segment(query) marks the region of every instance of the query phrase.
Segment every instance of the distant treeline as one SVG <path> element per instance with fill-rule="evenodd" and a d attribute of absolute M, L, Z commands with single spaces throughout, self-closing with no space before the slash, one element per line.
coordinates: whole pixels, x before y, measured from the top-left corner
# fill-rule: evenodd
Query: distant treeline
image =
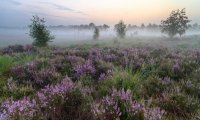
<path fill-rule="evenodd" d="M 62 25 L 52 26 L 48 26 L 49 28 L 56 29 L 73 29 L 84 30 L 88 30 L 92 29 L 92 30 L 96 27 L 101 30 L 106 30 L 110 28 L 110 26 L 106 24 L 96 26 L 94 23 L 90 23 L 90 24 L 72 25 L 67 25 L 69 26 Z M 149 23 L 150 24 L 144 25 L 146 24 L 136 25 L 128 24 L 127 26 L 127 30 L 149 30 L 154 31 L 154 30 L 156 31 L 161 29 L 161 25 Z M 196 23 L 192 24 L 188 24 L 188 29 L 191 30 L 200 30 L 200 24 Z M 14 27 L 4 26 L 0 26 L 0 28 L 7 29 L 24 29 L 28 27 Z"/>
<path fill-rule="evenodd" d="M 148 25 L 142 24 L 139 26 L 138 25 L 134 25 L 128 24 L 127 29 L 130 30 L 145 30 L 143 29 L 150 30 L 160 30 L 161 29 L 161 25 L 149 23 Z M 200 25 L 197 23 L 193 23 L 195 24 L 188 24 L 188 29 L 191 30 L 200 30 Z"/>
<path fill-rule="evenodd" d="M 49 26 L 49 28 L 62 29 L 73 29 L 84 30 L 88 30 L 96 28 L 95 27 L 101 30 L 106 30 L 110 28 L 111 27 L 105 24 L 96 26 L 94 23 L 89 23 L 91 24 L 87 24 L 75 25 L 70 25 L 66 26 L 62 25 L 54 26 Z"/>

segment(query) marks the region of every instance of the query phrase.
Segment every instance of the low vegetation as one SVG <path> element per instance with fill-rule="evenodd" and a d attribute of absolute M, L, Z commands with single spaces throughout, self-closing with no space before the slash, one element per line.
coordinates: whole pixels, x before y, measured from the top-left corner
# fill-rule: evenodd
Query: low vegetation
<path fill-rule="evenodd" d="M 0 88 L 1 95 L 0 96 L 0 119 L 14 119 L 19 120 L 28 119 L 32 120 L 37 119 L 84 119 L 91 120 L 100 119 L 113 120 L 117 119 L 128 120 L 180 120 L 189 120 L 187 119 L 198 120 L 200 117 L 200 84 L 199 80 L 200 60 L 200 49 L 176 49 L 141 47 L 123 48 L 95 47 L 80 47 L 66 48 L 50 47 L 45 49 L 32 47 L 35 50 L 17 50 L 15 46 L 9 46 L 9 52 L 5 52 L 8 48 L 4 48 L 1 52 L 0 63 L 1 67 Z M 16 57 L 22 58 L 17 60 Z"/>

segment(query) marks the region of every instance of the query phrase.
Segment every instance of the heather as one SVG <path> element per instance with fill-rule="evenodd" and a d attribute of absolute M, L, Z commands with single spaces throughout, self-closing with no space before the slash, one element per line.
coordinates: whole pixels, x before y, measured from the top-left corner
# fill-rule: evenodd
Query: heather
<path fill-rule="evenodd" d="M 186 49 L 176 48 L 141 47 L 131 47 L 127 48 L 123 47 L 113 47 L 81 46 L 65 48 L 55 47 L 38 48 L 31 46 L 22 46 L 16 45 L 1 49 L 0 64 L 0 107 L 0 119 L 27 120 L 43 119 L 46 120 L 103 120 L 179 120 L 198 120 L 200 117 L 200 83 L 199 79 L 200 75 L 200 50 L 191 48 Z"/>

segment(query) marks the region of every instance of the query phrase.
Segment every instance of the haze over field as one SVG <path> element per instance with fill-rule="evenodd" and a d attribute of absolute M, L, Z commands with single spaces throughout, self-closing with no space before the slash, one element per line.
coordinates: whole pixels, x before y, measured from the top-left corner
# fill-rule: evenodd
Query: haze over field
<path fill-rule="evenodd" d="M 116 38 L 116 31 L 113 30 L 115 25 L 119 20 L 123 20 L 127 25 L 136 25 L 140 28 L 143 22 L 147 27 L 151 22 L 151 25 L 155 24 L 159 27 L 161 20 L 162 20 L 167 18 L 172 10 L 186 8 L 187 15 L 192 22 L 190 24 L 192 25 L 200 22 L 200 15 L 198 14 L 200 1 L 198 0 L 175 0 L 125 0 L 127 1 L 119 0 L 75 0 L 77 1 L 71 0 L 56 0 L 58 1 L 50 0 L 28 0 L 30 1 L 22 0 L 1 0 L 0 9 L 0 14 L 1 18 L 0 25 L 0 40 L 1 44 L 0 47 L 16 44 L 28 44 L 32 43 L 32 39 L 29 36 L 29 29 L 26 27 L 31 23 L 30 20 L 33 15 L 37 15 L 42 18 L 45 18 L 47 26 L 56 26 L 60 25 L 64 26 L 75 25 L 87 25 L 92 22 L 96 25 L 101 25 L 106 24 L 110 26 L 110 28 L 106 30 L 100 30 L 100 39 L 112 39 Z M 56 29 L 50 28 L 51 32 L 55 37 L 54 43 L 59 43 L 67 41 L 78 41 L 91 40 L 93 35 L 93 30 L 61 29 Z M 146 29 L 132 29 L 127 31 L 126 37 L 135 37 L 134 33 L 137 32 L 137 36 L 155 36 L 160 37 L 164 36 L 159 29 L 152 31 Z M 190 29 L 185 35 L 200 35 L 200 29 Z M 200 28 L 197 24 L 197 28 Z"/>

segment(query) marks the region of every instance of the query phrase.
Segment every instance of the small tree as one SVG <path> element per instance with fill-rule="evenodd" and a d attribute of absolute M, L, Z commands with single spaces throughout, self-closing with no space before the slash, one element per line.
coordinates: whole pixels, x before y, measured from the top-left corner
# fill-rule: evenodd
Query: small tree
<path fill-rule="evenodd" d="M 98 27 L 96 27 L 95 26 L 94 31 L 93 39 L 98 39 L 99 37 L 100 31 Z"/>
<path fill-rule="evenodd" d="M 32 21 L 31 25 L 29 25 L 30 31 L 29 35 L 34 39 L 33 45 L 41 47 L 47 46 L 49 44 L 47 43 L 51 41 L 49 40 L 55 39 L 53 38 L 55 37 L 50 35 L 50 31 L 48 30 L 46 24 L 45 26 L 45 21 L 43 17 L 42 19 L 37 16 L 32 16 L 34 17 L 30 20 Z"/>
<path fill-rule="evenodd" d="M 188 25 L 187 25 L 190 21 L 186 15 L 185 9 L 179 10 L 179 9 L 175 11 L 172 11 L 169 17 L 170 18 L 168 18 L 165 20 L 161 21 L 161 25 L 162 31 L 160 32 L 166 33 L 171 37 L 173 37 L 178 34 L 180 35 L 180 37 L 185 33 L 188 28 Z"/>
<path fill-rule="evenodd" d="M 141 25 L 141 29 L 145 29 L 145 26 L 143 22 Z"/>
<path fill-rule="evenodd" d="M 115 29 L 117 33 L 118 37 L 123 38 L 125 37 L 126 33 L 126 24 L 123 24 L 125 23 L 121 20 L 118 24 L 115 25 Z"/>

